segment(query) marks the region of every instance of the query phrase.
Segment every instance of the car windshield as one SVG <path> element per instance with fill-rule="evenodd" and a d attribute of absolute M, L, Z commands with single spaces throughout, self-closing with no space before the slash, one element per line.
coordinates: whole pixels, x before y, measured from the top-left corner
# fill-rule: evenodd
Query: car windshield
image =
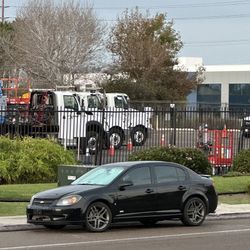
<path fill-rule="evenodd" d="M 125 170 L 126 169 L 120 166 L 118 167 L 111 166 L 113 167 L 104 166 L 100 166 L 88 172 L 77 179 L 73 182 L 71 183 L 74 185 L 107 185 L 113 181 L 119 174 Z"/>

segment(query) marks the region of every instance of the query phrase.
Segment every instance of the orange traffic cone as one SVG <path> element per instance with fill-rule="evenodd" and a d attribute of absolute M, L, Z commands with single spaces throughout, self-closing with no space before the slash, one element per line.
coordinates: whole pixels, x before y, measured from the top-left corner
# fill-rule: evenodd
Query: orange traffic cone
<path fill-rule="evenodd" d="M 127 150 L 130 151 L 131 151 L 133 147 L 131 138 L 129 138 L 127 145 Z"/>
<path fill-rule="evenodd" d="M 114 156 L 115 154 L 115 150 L 113 140 L 112 142 L 111 140 L 110 145 L 108 152 L 109 156 Z"/>
<path fill-rule="evenodd" d="M 166 135 L 162 134 L 160 144 L 161 146 L 165 146 L 165 136 Z"/>

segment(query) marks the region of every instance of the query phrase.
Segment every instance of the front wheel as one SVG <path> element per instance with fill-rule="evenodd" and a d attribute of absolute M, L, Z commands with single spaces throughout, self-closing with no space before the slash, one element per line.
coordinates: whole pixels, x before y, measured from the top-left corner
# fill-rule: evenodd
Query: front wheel
<path fill-rule="evenodd" d="M 198 226 L 202 224 L 205 219 L 206 215 L 206 206 L 204 202 L 199 198 L 197 197 L 192 197 L 194 198 L 190 198 L 186 203 L 184 207 L 182 221 L 184 225 L 193 226 Z"/>
<path fill-rule="evenodd" d="M 85 219 L 86 227 L 88 231 L 97 232 L 102 232 L 107 230 L 110 226 L 112 219 L 112 215 L 110 210 L 108 206 L 102 202 L 94 202 L 96 203 L 92 203 L 88 208 L 86 212 Z"/>

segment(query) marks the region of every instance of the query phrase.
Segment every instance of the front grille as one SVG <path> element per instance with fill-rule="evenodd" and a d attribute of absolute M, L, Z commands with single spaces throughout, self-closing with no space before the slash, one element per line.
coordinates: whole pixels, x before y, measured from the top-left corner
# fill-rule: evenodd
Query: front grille
<path fill-rule="evenodd" d="M 35 198 L 33 201 L 32 205 L 43 206 L 47 206 L 51 205 L 54 201 L 54 199 L 43 199 Z"/>

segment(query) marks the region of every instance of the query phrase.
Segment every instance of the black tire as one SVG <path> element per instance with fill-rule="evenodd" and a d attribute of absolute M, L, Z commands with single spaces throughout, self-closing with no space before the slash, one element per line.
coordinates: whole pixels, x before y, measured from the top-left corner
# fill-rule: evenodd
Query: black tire
<path fill-rule="evenodd" d="M 131 132 L 131 138 L 133 146 L 143 146 L 146 141 L 147 137 L 146 128 L 140 127 L 135 127 Z"/>
<path fill-rule="evenodd" d="M 91 154 L 95 154 L 97 149 L 97 142 L 99 137 L 99 133 L 96 131 L 88 131 L 87 134 L 87 146 L 89 149 L 89 153 Z"/>
<path fill-rule="evenodd" d="M 200 198 L 196 197 L 192 197 L 186 202 L 184 207 L 182 221 L 184 225 L 191 226 L 198 226 L 202 224 L 205 219 L 207 209 L 205 204 Z"/>
<path fill-rule="evenodd" d="M 65 227 L 65 225 L 43 225 L 44 227 L 48 229 L 52 229 L 56 230 L 61 229 Z"/>
<path fill-rule="evenodd" d="M 86 228 L 88 231 L 95 232 L 101 232 L 105 231 L 110 227 L 112 219 L 112 215 L 110 209 L 107 205 L 102 202 L 97 202 L 90 204 L 90 205 L 87 209 L 85 216 L 85 222 Z"/>
<path fill-rule="evenodd" d="M 153 226 L 159 221 L 156 219 L 143 219 L 139 220 L 140 222 L 141 223 L 146 226 Z"/>
<path fill-rule="evenodd" d="M 122 130 L 118 128 L 111 128 L 109 132 L 109 137 L 110 143 L 114 142 L 114 148 L 117 149 L 121 148 L 122 145 L 124 140 L 124 134 Z"/>

